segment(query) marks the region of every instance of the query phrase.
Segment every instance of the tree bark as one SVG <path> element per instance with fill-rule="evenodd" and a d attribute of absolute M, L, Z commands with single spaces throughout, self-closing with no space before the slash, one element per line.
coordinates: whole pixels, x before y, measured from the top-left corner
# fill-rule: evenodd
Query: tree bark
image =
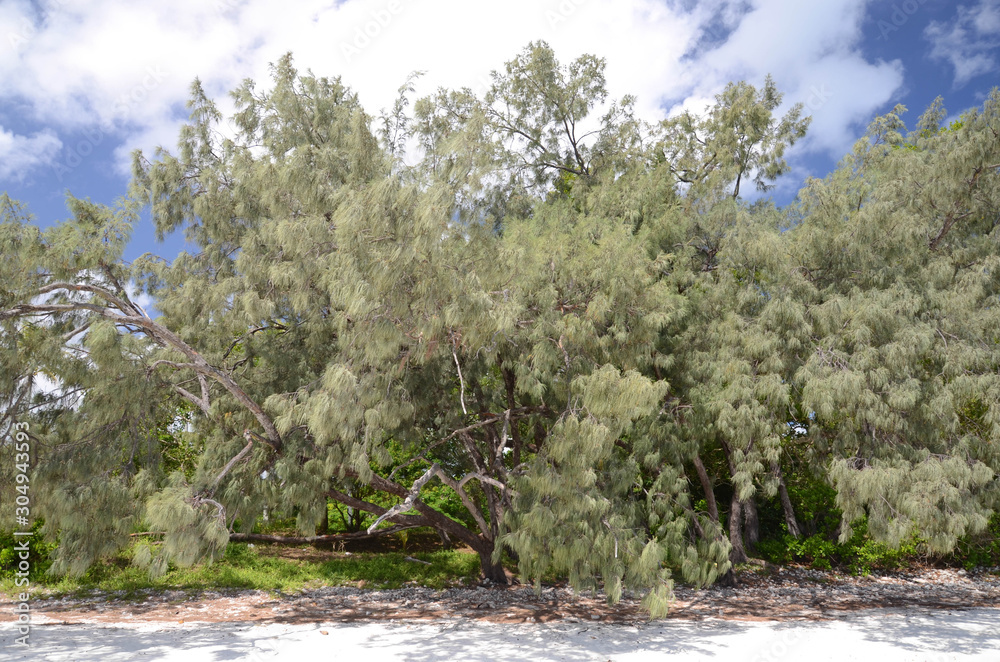
<path fill-rule="evenodd" d="M 715 522 L 719 522 L 719 515 L 718 508 L 714 493 L 712 482 L 699 455 L 694 455 L 694 464 L 704 492 L 710 518 Z"/>
<path fill-rule="evenodd" d="M 493 561 L 493 554 L 495 546 L 493 541 L 481 537 L 481 547 L 475 548 L 480 557 L 481 571 L 484 578 L 494 584 L 506 586 L 509 582 L 502 563 Z"/>
<path fill-rule="evenodd" d="M 754 553 L 760 538 L 759 515 L 754 497 L 750 497 L 747 501 L 742 504 L 744 520 L 744 541 L 747 552 Z"/>
<path fill-rule="evenodd" d="M 772 465 L 772 471 L 778 480 L 778 491 L 788 532 L 792 537 L 797 539 L 801 537 L 801 530 L 798 524 L 794 511 L 780 467 L 779 463 L 775 462 Z"/>
<path fill-rule="evenodd" d="M 742 505 L 734 491 L 731 501 L 731 505 L 729 515 L 729 535 L 731 547 L 730 556 L 730 561 L 733 565 L 747 562 L 748 558 L 743 543 L 742 530 L 743 526 L 742 519 Z"/>
<path fill-rule="evenodd" d="M 733 483 L 733 490 L 728 517 L 728 525 L 731 548 L 729 557 L 733 565 L 747 562 L 748 558 L 743 540 L 743 503 L 739 500 L 737 486 Z M 723 440 L 721 444 L 729 466 L 731 476 L 736 474 L 736 468 L 733 461 L 731 451 L 728 445 Z M 734 580 L 735 576 L 733 575 L 728 578 Z"/>
<path fill-rule="evenodd" d="M 310 536 L 287 536 L 264 534 L 242 533 L 230 533 L 230 542 L 245 542 L 250 541 L 300 545 L 305 544 L 312 544 L 333 543 L 346 541 L 368 539 L 398 532 L 403 530 L 425 526 L 421 525 L 396 525 L 374 531 L 370 534 L 364 531 L 353 533 L 345 533 Z"/>
<path fill-rule="evenodd" d="M 504 380 L 507 399 L 508 409 L 513 410 L 516 406 L 515 396 L 516 380 L 516 376 L 511 369 L 502 367 L 502 361 L 498 361 Z M 510 426 L 510 430 L 513 446 L 513 453 L 512 464 L 515 468 L 521 464 L 522 442 L 519 427 L 517 421 L 511 421 Z"/>

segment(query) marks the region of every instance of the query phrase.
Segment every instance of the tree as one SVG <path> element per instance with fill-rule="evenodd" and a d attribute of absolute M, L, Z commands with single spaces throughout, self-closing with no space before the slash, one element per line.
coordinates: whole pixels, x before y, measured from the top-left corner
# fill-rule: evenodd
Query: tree
<path fill-rule="evenodd" d="M 810 290 L 803 293 L 812 326 L 812 353 L 796 378 L 803 388 L 803 403 L 816 421 L 810 428 L 814 446 L 825 461 L 843 513 L 842 540 L 850 536 L 854 520 L 867 515 L 869 534 L 894 546 L 914 534 L 925 540 L 931 552 L 951 551 L 960 536 L 982 531 L 996 506 L 998 493 L 997 360 L 997 220 L 1000 216 L 1000 143 L 997 139 L 1000 94 L 995 89 L 981 108 L 970 111 L 949 128 L 938 127 L 945 114 L 938 101 L 921 117 L 916 130 L 908 134 L 900 117 L 903 107 L 875 120 L 837 170 L 824 180 L 811 180 L 800 194 L 802 221 L 791 233 L 793 250 Z"/>
<path fill-rule="evenodd" d="M 574 425 L 594 428 L 597 456 L 638 417 L 654 412 L 660 388 L 638 372 L 648 361 L 646 348 L 672 303 L 650 273 L 644 246 L 618 220 L 577 219 L 575 210 L 560 204 L 537 220 L 512 218 L 507 239 L 488 225 L 455 219 L 456 187 L 449 171 L 410 178 L 396 174 L 391 150 L 381 149 L 355 96 L 338 81 L 299 75 L 286 57 L 274 67 L 273 89 L 259 94 L 249 82 L 236 92 L 235 138 L 222 139 L 214 127 L 221 117 L 196 82 L 192 89 L 191 123 L 183 129 L 178 156 L 160 151 L 152 162 L 136 154 L 133 196 L 114 210 L 75 201 L 73 222 L 40 235 L 10 268 L 31 276 L 4 300 L 3 320 L 41 318 L 54 355 L 65 351 L 66 328 L 83 337 L 77 357 L 61 375 L 63 386 L 87 390 L 82 407 L 59 418 L 47 433 L 52 444 L 66 452 L 46 465 L 48 528 L 62 535 L 58 569 L 79 572 L 96 558 L 122 546 L 137 520 L 166 533 L 161 553 L 148 561 L 155 571 L 219 553 L 236 521 L 251 525 L 266 506 L 297 512 L 303 532 L 313 531 L 328 498 L 399 525 L 430 526 L 478 551 L 486 578 L 506 583 L 498 541 L 509 529 L 513 501 L 529 498 L 531 464 L 558 461 L 545 449 Z M 155 439 L 153 424 L 180 399 L 196 407 L 195 430 L 203 444 L 195 474 L 164 473 L 161 449 L 138 439 Z M 138 203 L 148 204 L 160 235 L 181 229 L 199 251 L 166 262 L 148 254 L 129 266 L 120 259 Z M 421 488 L 434 479 L 448 485 L 466 508 L 458 522 L 420 500 Z M 629 570 L 631 583 L 659 583 L 662 551 L 642 553 L 641 572 Z M 154 321 L 134 302 L 131 281 L 156 299 L 161 316 Z M 390 508 L 356 496 L 359 483 L 401 503 Z M 528 549 L 549 534 L 541 531 L 509 538 L 511 549 Z M 96 527 L 73 512 L 114 512 L 114 523 Z M 644 402 L 632 412 L 620 412 L 600 399 L 608 390 L 616 400 Z M 593 269 L 609 255 L 617 255 L 602 273 Z M 629 543 L 619 560 L 645 548 Z M 125 385 L 129 395 L 115 402 L 113 393 Z M 560 255 L 544 253 L 545 245 L 562 246 Z M 401 457 L 390 454 L 389 443 L 404 450 Z M 126 510 L 137 496 L 145 508 Z M 82 452 L 94 461 L 70 462 Z"/>
<path fill-rule="evenodd" d="M 780 494 L 786 526 L 793 535 L 799 530 L 781 471 L 782 455 L 797 396 L 793 377 L 808 351 L 809 323 L 799 296 L 800 289 L 781 230 L 786 216 L 764 200 L 749 206 L 739 198 L 743 178 L 752 178 L 761 192 L 788 169 L 783 152 L 805 134 L 810 118 L 800 118 L 802 106 L 795 106 L 779 120 L 772 115 L 782 100 L 770 76 L 761 90 L 744 82 L 729 84 L 700 118 L 689 112 L 661 123 L 650 162 L 684 192 L 669 223 L 649 229 L 650 241 L 662 252 L 674 285 L 685 296 L 687 313 L 664 330 L 657 349 L 671 358 L 670 369 L 665 372 L 674 402 L 669 423 L 662 428 L 680 451 L 672 461 L 686 466 L 694 492 L 703 496 L 712 531 L 702 527 L 707 539 L 717 539 L 720 515 L 726 514 L 731 562 L 744 562 L 759 538 L 756 493 Z M 730 491 L 728 513 L 721 513 L 714 493 L 720 476 Z"/>
<path fill-rule="evenodd" d="M 716 98 L 716 104 L 700 117 L 688 111 L 663 122 L 662 157 L 680 182 L 694 187 L 696 199 L 706 198 L 712 192 L 732 186 L 731 197 L 739 198 L 743 178 L 751 178 L 759 192 L 773 188 L 771 182 L 789 169 L 783 151 L 805 135 L 811 118 L 801 118 L 802 104 L 796 104 L 778 121 L 772 114 L 780 106 L 782 98 L 772 78 L 768 76 L 761 90 L 745 82 L 731 83 Z"/>
<path fill-rule="evenodd" d="M 628 96 L 616 102 L 607 103 L 603 60 L 587 54 L 563 66 L 547 42 L 532 42 L 500 72 L 492 72 L 492 85 L 481 100 L 469 90 L 440 90 L 434 95 L 417 101 L 411 129 L 418 138 L 425 158 L 414 171 L 444 179 L 455 188 L 460 217 L 477 223 L 489 217 L 496 230 L 501 231 L 504 217 L 529 217 L 533 202 L 544 195 L 575 195 L 578 205 L 586 203 L 589 189 L 602 189 L 598 182 L 611 181 L 625 173 L 643 170 L 650 156 L 642 141 L 648 137 L 647 127 L 633 116 L 634 99 Z M 600 109 L 604 113 L 595 119 L 591 113 Z"/>
<path fill-rule="evenodd" d="M 0 360 L 6 403 L 31 422 L 39 453 L 35 483 L 48 534 L 59 538 L 55 571 L 81 573 L 97 559 L 122 549 L 139 526 L 165 532 L 162 546 L 135 559 L 155 571 L 216 556 L 233 536 L 246 535 L 266 508 L 297 514 L 303 540 L 311 540 L 331 501 L 373 518 L 357 538 L 421 525 L 475 549 L 485 578 L 506 584 L 506 563 L 537 584 L 549 573 L 563 574 L 579 589 L 602 586 L 610 600 L 640 589 L 652 614 L 664 612 L 675 577 L 701 586 L 717 580 L 754 552 L 759 494 L 778 495 L 789 534 L 799 529 L 784 481 L 789 445 L 836 488 L 845 534 L 862 514 L 880 541 L 923 535 L 932 550 L 948 550 L 960 535 L 981 530 L 996 505 L 999 427 L 997 339 L 998 93 L 947 129 L 936 105 L 907 136 L 897 112 L 878 119 L 835 174 L 808 184 L 790 210 L 738 198 L 743 176 L 765 184 L 785 168 L 781 153 L 806 127 L 796 114 L 774 126 L 775 90 L 732 85 L 692 134 L 657 134 L 630 116 L 627 100 L 603 118 L 589 143 L 575 130 L 604 98 L 602 64 L 590 57 L 563 68 L 544 44 L 533 44 L 497 76 L 486 98 L 444 89 L 409 108 L 407 84 L 378 137 L 357 98 L 340 80 L 298 74 L 289 55 L 273 66 L 271 88 L 239 87 L 230 138 L 218 131 L 221 114 L 196 81 L 177 153 L 135 154 L 131 194 L 111 208 L 70 197 L 71 220 L 42 232 L 6 198 L 0 228 Z M 121 255 L 143 206 L 148 206 L 159 235 L 181 230 L 196 250 L 169 261 L 149 255 L 127 264 Z M 420 141 L 424 158 L 409 167 L 399 157 L 409 135 Z M 57 379 L 53 393 L 34 396 L 30 382 L 41 373 Z M 154 320 L 137 302 L 138 291 L 153 297 L 160 315 Z M 182 415 L 193 429 L 182 437 L 164 433 Z M 790 421 L 809 433 L 788 435 Z"/>

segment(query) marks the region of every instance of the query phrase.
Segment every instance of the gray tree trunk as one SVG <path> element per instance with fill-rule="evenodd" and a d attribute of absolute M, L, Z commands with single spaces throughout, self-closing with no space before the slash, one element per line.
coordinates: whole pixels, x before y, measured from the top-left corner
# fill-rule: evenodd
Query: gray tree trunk
<path fill-rule="evenodd" d="M 728 522 L 729 522 L 729 536 L 731 547 L 729 558 L 732 564 L 746 563 L 748 559 L 743 543 L 742 528 L 742 505 L 738 498 L 736 492 L 732 496 Z"/>
<path fill-rule="evenodd" d="M 718 508 L 714 493 L 713 484 L 699 455 L 696 454 L 694 458 L 694 464 L 705 495 L 706 502 L 710 518 L 715 522 L 719 522 L 719 515 Z"/>
<path fill-rule="evenodd" d="M 759 519 L 758 511 L 754 497 L 750 497 L 747 501 L 742 504 L 744 520 L 744 540 L 747 552 L 751 553 L 755 552 L 760 538 Z"/>
<path fill-rule="evenodd" d="M 772 472 L 778 480 L 778 492 L 782 507 L 787 528 L 790 535 L 796 539 L 801 537 L 801 530 L 798 524 L 794 511 L 780 467 L 781 466 L 776 461 L 772 465 Z"/>

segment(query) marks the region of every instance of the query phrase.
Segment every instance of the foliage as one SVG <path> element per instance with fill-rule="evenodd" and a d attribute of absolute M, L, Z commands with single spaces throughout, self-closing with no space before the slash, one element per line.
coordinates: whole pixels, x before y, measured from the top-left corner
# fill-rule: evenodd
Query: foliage
<path fill-rule="evenodd" d="M 783 564 L 791 562 L 807 562 L 814 568 L 828 570 L 836 566 L 857 575 L 868 575 L 874 570 L 895 570 L 903 568 L 910 562 L 922 560 L 925 556 L 921 542 L 915 538 L 904 541 L 897 547 L 893 547 L 872 538 L 868 533 L 865 520 L 854 523 L 852 535 L 848 541 L 841 543 L 824 534 L 815 534 L 803 539 L 797 539 L 787 534 L 762 542 L 760 548 L 762 555 L 771 562 Z"/>
<path fill-rule="evenodd" d="M 506 584 L 505 561 L 531 581 L 564 574 L 578 590 L 602 587 L 612 602 L 629 590 L 642 591 L 651 614 L 665 611 L 674 580 L 710 585 L 756 552 L 873 567 L 915 540 L 934 555 L 982 542 L 1000 499 L 1000 256 L 997 249 L 1000 213 L 1000 91 L 945 129 L 938 102 L 908 132 L 899 107 L 877 119 L 829 177 L 809 180 L 788 209 L 741 197 L 746 179 L 765 192 L 788 167 L 785 154 L 809 126 L 798 105 L 776 118 L 782 99 L 772 80 L 732 83 L 701 116 L 688 112 L 652 127 L 634 117 L 632 97 L 608 100 L 602 59 L 587 55 L 562 65 L 548 45 L 537 41 L 494 74 L 489 91 L 442 90 L 411 103 L 412 76 L 379 130 L 342 80 L 298 73 L 289 54 L 273 66 L 268 90 L 248 81 L 232 93 L 236 112 L 227 122 L 196 80 L 177 153 L 135 154 L 130 194 L 111 207 L 69 197 L 71 220 L 41 231 L 17 203 L 0 198 L 0 348 L 0 433 L 19 420 L 30 422 L 37 509 L 56 548 L 51 571 L 78 577 L 132 545 L 131 533 L 161 531 L 163 544 L 138 548 L 131 559 L 155 577 L 224 557 L 230 532 L 252 530 L 266 511 L 311 535 L 325 518 L 348 531 L 390 523 L 427 527 L 476 551 L 484 578 Z M 149 210 L 159 236 L 181 231 L 193 249 L 169 261 L 148 254 L 129 264 L 121 256 L 143 208 Z M 58 380 L 56 391 L 42 396 L 32 384 L 41 373 Z M 155 320 L 136 303 L 139 291 L 157 302 Z"/>
<path fill-rule="evenodd" d="M 14 580 L 20 558 L 20 551 L 15 549 L 15 545 L 21 546 L 27 541 L 29 568 L 27 577 L 30 582 L 35 583 L 45 576 L 52 564 L 51 556 L 57 544 L 46 541 L 40 530 L 43 524 L 43 520 L 38 520 L 33 525 L 31 529 L 32 536 L 15 536 L 13 531 L 0 531 L 0 580 Z"/>
<path fill-rule="evenodd" d="M 979 567 L 988 567 L 997 568 L 1000 564 L 1000 513 L 994 512 L 986 529 L 981 533 L 964 537 L 960 539 L 954 554 L 956 559 L 960 561 L 967 570 Z"/>

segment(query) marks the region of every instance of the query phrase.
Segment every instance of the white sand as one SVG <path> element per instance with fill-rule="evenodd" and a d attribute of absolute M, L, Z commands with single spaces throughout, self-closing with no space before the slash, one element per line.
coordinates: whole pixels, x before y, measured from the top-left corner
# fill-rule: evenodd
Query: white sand
<path fill-rule="evenodd" d="M 805 622 L 664 621 L 637 626 L 572 623 L 505 625 L 471 621 L 334 623 L 298 625 L 227 623 L 203 624 L 76 625 L 34 624 L 30 648 L 15 647 L 13 623 L 0 623 L 0 660 L 43 660 L 47 662 L 202 662 L 287 660 L 292 662 L 361 661 L 453 662 L 486 660 L 577 661 L 700 660 L 762 662 L 780 660 L 818 662 L 852 660 L 879 662 L 935 662 L 948 660 L 1000 662 L 1000 608 L 961 611 L 898 609 L 858 612 L 833 621 Z"/>

